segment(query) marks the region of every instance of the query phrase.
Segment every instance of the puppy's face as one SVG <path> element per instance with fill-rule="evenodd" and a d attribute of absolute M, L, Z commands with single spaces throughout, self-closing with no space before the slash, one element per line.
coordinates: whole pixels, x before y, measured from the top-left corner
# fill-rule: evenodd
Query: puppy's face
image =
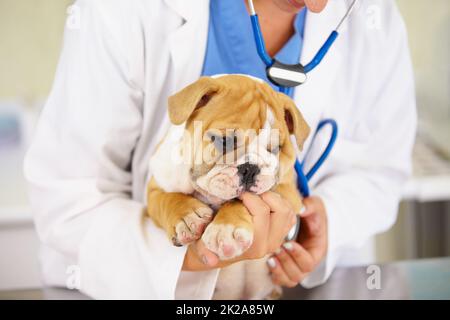
<path fill-rule="evenodd" d="M 169 98 L 169 117 L 174 124 L 187 124 L 182 149 L 184 158 L 189 160 L 190 168 L 190 177 L 193 188 L 214 203 L 220 203 L 238 197 L 244 190 L 258 194 L 268 191 L 278 183 L 293 167 L 295 160 L 295 150 L 289 138 L 291 134 L 295 135 L 300 150 L 309 132 L 309 128 L 291 99 L 283 94 L 276 92 L 268 85 L 249 77 L 238 75 L 227 75 L 215 78 L 204 77 Z"/>

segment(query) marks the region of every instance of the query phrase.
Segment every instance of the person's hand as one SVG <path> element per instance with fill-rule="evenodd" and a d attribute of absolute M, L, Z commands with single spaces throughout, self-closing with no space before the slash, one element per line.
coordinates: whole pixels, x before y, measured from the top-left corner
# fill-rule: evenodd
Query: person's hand
<path fill-rule="evenodd" d="M 268 261 L 269 269 L 271 270 L 272 280 L 275 284 L 288 287 L 293 287 L 297 285 L 322 261 L 326 254 L 327 250 L 328 236 L 326 211 L 322 200 L 318 197 L 313 196 L 303 200 L 305 209 L 301 215 L 301 219 L 300 232 L 297 241 L 291 241 L 284 243 Z"/>
<path fill-rule="evenodd" d="M 242 255 L 234 259 L 225 261 L 219 261 L 218 257 L 211 251 L 207 249 L 203 242 L 199 240 L 189 246 L 185 258 L 183 266 L 183 270 L 196 271 L 214 268 L 223 267 L 241 260 L 256 259 L 264 257 L 268 254 L 273 253 L 282 245 L 286 236 L 296 221 L 296 217 L 291 205 L 278 194 L 274 192 L 267 192 L 259 196 L 251 193 L 245 193 L 240 197 L 243 203 L 251 214 L 253 221 L 253 242 L 249 249 Z"/>

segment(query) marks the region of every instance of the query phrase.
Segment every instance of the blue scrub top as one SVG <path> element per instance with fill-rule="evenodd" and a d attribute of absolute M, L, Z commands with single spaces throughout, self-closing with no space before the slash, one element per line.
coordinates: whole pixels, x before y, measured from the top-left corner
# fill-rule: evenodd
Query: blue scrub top
<path fill-rule="evenodd" d="M 266 67 L 257 54 L 256 46 L 253 35 L 250 18 L 244 2 L 246 0 L 233 0 L 229 1 L 219 0 L 210 0 L 210 13 L 207 46 L 202 75 L 207 76 L 218 74 L 225 74 L 238 73 L 251 75 L 263 79 L 271 85 L 274 89 L 279 90 L 268 81 L 265 71 Z M 283 63 L 294 64 L 299 63 L 303 40 L 303 33 L 306 14 L 306 9 L 302 9 L 297 15 L 294 24 L 295 33 L 275 56 L 277 60 Z M 290 90 L 290 96 L 293 97 L 293 90 Z"/>

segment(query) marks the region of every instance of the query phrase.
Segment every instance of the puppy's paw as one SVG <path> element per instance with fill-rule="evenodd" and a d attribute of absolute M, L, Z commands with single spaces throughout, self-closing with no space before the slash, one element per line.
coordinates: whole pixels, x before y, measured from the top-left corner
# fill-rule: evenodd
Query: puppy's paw
<path fill-rule="evenodd" d="M 224 260 L 231 259 L 239 256 L 247 250 L 251 246 L 253 239 L 253 232 L 245 228 L 235 226 L 231 224 L 220 224 L 213 221 L 206 229 L 202 237 L 202 239 L 208 249 L 212 251 L 218 255 L 219 259 Z"/>
<path fill-rule="evenodd" d="M 190 243 L 200 238 L 207 225 L 211 222 L 213 215 L 213 210 L 206 206 L 201 206 L 194 209 L 189 210 L 187 214 L 176 223 L 175 228 L 175 233 L 173 237 L 172 236 L 172 241 L 175 246 L 182 246 Z"/>

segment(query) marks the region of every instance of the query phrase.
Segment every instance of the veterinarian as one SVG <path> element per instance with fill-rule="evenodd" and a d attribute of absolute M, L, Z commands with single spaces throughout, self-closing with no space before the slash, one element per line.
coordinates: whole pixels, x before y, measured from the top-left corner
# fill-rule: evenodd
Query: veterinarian
<path fill-rule="evenodd" d="M 148 160 L 161 136 L 166 123 L 167 98 L 203 74 L 224 73 L 245 73 L 264 78 L 264 67 L 256 53 L 245 1 L 125 0 L 82 0 L 75 3 L 77 16 L 69 17 L 61 56 L 53 88 L 41 116 L 34 139 L 25 161 L 25 174 L 30 186 L 31 200 L 36 227 L 41 241 L 44 281 L 49 285 L 64 286 L 75 277 L 83 292 L 95 298 L 212 298 L 217 274 L 217 258 L 199 242 L 189 247 L 174 247 L 163 232 L 145 216 L 146 183 L 149 176 Z M 309 74 L 308 82 L 294 91 L 293 98 L 312 129 L 324 117 L 336 119 L 340 129 L 338 141 L 329 159 L 311 183 L 312 197 L 305 199 L 299 239 L 281 245 L 285 235 L 273 228 L 290 208 L 288 203 L 270 192 L 261 197 L 246 193 L 242 199 L 254 218 L 256 239 L 252 247 L 253 252 L 274 254 L 269 262 L 274 282 L 290 288 L 300 283 L 308 288 L 324 282 L 337 264 L 343 263 L 374 235 L 387 229 L 394 223 L 402 185 L 411 171 L 410 157 L 415 133 L 416 121 L 413 78 L 405 27 L 393 0 L 366 0 L 361 2 L 341 30 L 341 34 L 319 67 Z M 309 62 L 347 10 L 350 0 L 255 0 L 268 53 L 286 62 Z M 312 159 L 319 154 L 328 137 L 317 138 L 310 155 Z M 302 10 L 305 3 L 309 12 Z"/>

